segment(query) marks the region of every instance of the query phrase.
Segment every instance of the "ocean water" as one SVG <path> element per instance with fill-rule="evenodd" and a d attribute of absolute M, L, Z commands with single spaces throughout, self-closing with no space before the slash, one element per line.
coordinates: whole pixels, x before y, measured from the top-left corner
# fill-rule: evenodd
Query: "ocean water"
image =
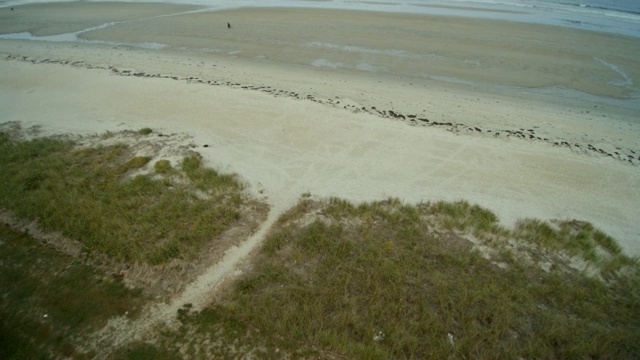
<path fill-rule="evenodd" d="M 294 7 L 363 10 L 441 15 L 453 15 L 477 18 L 485 18 L 555 25 L 640 37 L 640 0 L 139 0 L 130 2 L 162 2 L 184 4 L 202 5 L 215 9 L 223 9 L 243 7 Z M 0 7 L 13 6 L 29 3 L 57 2 L 61 0 L 0 0 Z"/>
<path fill-rule="evenodd" d="M 625 13 L 640 14 L 640 1 L 634 0 L 582 0 L 578 1 L 564 0 L 539 0 L 539 2 L 545 3 L 565 5 L 568 6 L 575 6 L 587 9 L 592 9 L 595 11 L 615 11 Z"/>

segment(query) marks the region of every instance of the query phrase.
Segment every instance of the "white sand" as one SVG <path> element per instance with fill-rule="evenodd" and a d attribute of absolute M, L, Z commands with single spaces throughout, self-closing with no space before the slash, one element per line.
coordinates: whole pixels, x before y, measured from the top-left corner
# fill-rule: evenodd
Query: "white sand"
<path fill-rule="evenodd" d="M 0 40 L 0 57 L 13 56 L 0 61 L 0 121 L 19 121 L 26 127 L 40 124 L 47 133 L 91 133 L 150 127 L 166 132 L 185 132 L 191 134 L 210 165 L 240 174 L 257 194 L 262 189 L 276 211 L 284 211 L 306 191 L 318 196 L 337 196 L 360 202 L 396 196 L 408 202 L 465 199 L 495 211 L 507 226 L 522 217 L 587 220 L 616 238 L 631 255 L 640 255 L 640 167 L 583 149 L 588 143 L 612 152 L 640 155 L 640 130 L 636 110 L 600 102 L 590 104 L 534 94 L 523 88 L 521 92 L 485 91 L 476 87 L 353 71 L 325 69 L 279 61 L 267 61 L 174 48 L 161 51 L 149 51 L 118 46 Z M 460 127 L 421 127 L 375 115 L 372 106 L 441 121 L 482 127 L 482 134 Z M 551 141 L 528 141 L 504 136 L 504 130 L 535 129 L 535 134 Z M 179 80 L 116 75 L 109 66 L 152 74 L 179 76 Z M 276 89 L 312 96 L 316 101 L 274 95 Z M 67 65 L 15 60 L 14 55 L 27 56 L 40 62 L 46 59 L 70 61 Z M 238 85 L 206 85 L 183 80 L 189 77 Z M 241 89 L 242 85 L 271 87 L 272 92 Z M 570 142 L 576 151 L 553 145 L 554 140 Z M 492 76 L 499 77 L 497 65 L 491 65 Z M 131 42 L 150 41 L 158 38 L 138 38 Z M 122 36 L 106 32 L 104 38 Z M 503 135 L 494 139 L 495 131 L 503 131 Z M 353 111 L 364 106 L 368 112 Z"/>
<path fill-rule="evenodd" d="M 510 139 L 493 139 L 456 135 L 437 129 L 417 128 L 366 114 L 356 114 L 313 102 L 274 97 L 259 92 L 202 85 L 164 79 L 148 79 L 114 76 L 110 72 L 55 65 L 34 65 L 22 62 L 4 62 L 0 71 L 0 104 L 5 121 L 22 121 L 25 127 L 40 124 L 49 132 L 93 133 L 106 130 L 133 129 L 149 126 L 168 132 L 187 132 L 194 136 L 199 145 L 209 144 L 208 148 L 198 148 L 211 165 L 238 173 L 256 189 L 265 189 L 271 201 L 280 210 L 292 205 L 301 194 L 307 191 L 319 196 L 338 196 L 357 201 L 372 200 L 393 196 L 409 201 L 467 199 L 497 212 L 504 223 L 511 224 L 519 217 L 578 219 L 590 221 L 622 242 L 623 247 L 633 254 L 640 254 L 640 246 L 636 240 L 639 232 L 640 179 L 637 168 L 608 158 L 583 155 L 542 143 Z"/>

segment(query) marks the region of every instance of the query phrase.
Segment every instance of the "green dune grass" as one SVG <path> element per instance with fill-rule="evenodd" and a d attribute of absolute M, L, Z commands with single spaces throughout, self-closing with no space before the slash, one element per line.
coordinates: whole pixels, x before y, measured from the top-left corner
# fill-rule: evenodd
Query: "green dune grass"
<path fill-rule="evenodd" d="M 324 201 L 303 200 L 282 217 L 254 260 L 251 271 L 238 280 L 226 296 L 201 313 L 183 312 L 183 330 L 197 328 L 204 338 L 224 335 L 223 329 L 229 326 L 238 329 L 227 340 L 242 339 L 246 351 L 258 343 L 262 358 L 279 358 L 278 350 L 285 348 L 294 355 L 326 358 L 383 359 L 610 358 L 633 358 L 640 355 L 640 280 L 637 260 L 622 255 L 614 241 L 585 223 L 568 222 L 557 225 L 531 220 L 521 221 L 515 229 L 504 229 L 491 212 L 463 201 L 452 203 L 441 202 L 407 205 L 395 199 L 357 205 L 338 199 Z M 496 250 L 490 258 L 465 239 L 470 236 L 479 237 Z M 573 269 L 569 259 L 585 261 L 598 272 Z M 220 357 L 233 356 L 234 352 L 222 347 L 211 350 Z M 540 259 L 554 263 L 547 272 L 540 264 Z M 178 342 L 189 343 L 190 339 L 177 336 Z M 169 346 L 176 338 L 168 337 L 164 346 Z"/>
<path fill-rule="evenodd" d="M 134 172 L 148 165 L 150 157 L 136 156 L 123 144 L 93 148 L 77 148 L 73 142 L 44 138 L 27 141 L 12 141 L 7 134 L 0 134 L 0 183 L 0 206 L 15 213 L 18 217 L 35 220 L 47 230 L 62 232 L 65 236 L 82 242 L 88 250 L 106 254 L 119 261 L 159 264 L 178 258 L 191 259 L 202 246 L 237 222 L 240 216 L 239 209 L 242 204 L 242 186 L 233 175 L 224 175 L 203 166 L 201 157 L 195 153 L 184 158 L 175 170 L 167 160 L 156 162 L 153 173 L 134 176 Z"/>
<path fill-rule="evenodd" d="M 625 255 L 615 240 L 586 222 L 522 219 L 512 228 L 503 227 L 494 213 L 465 201 L 406 204 L 396 199 L 359 204 L 336 198 L 315 201 L 308 194 L 280 217 L 239 278 L 229 284 L 207 308 L 196 313 L 188 303 L 178 311 L 179 328 L 160 329 L 153 342 L 137 342 L 115 350 L 113 358 L 175 358 L 184 355 L 194 358 L 232 358 L 251 356 L 258 358 L 404 359 L 491 359 L 640 358 L 640 281 L 638 260 Z M 202 158 L 194 152 L 177 162 L 138 155 L 125 144 L 86 148 L 71 141 L 49 138 L 18 141 L 0 132 L 0 207 L 23 219 L 35 220 L 46 231 L 56 231 L 83 244 L 85 253 L 103 254 L 115 260 L 149 264 L 165 264 L 175 258 L 189 260 L 208 242 L 238 222 L 245 199 L 237 176 L 221 174 L 203 166 Z M 78 350 L 74 335 L 97 328 L 110 318 L 128 310 L 133 321 L 144 300 L 140 291 L 127 289 L 117 278 L 110 279 L 82 259 L 63 255 L 26 236 L 2 227 L 0 233 L 0 280 L 2 284 L 0 342 L 3 357 L 90 356 Z M 56 321 L 52 325 L 42 321 L 44 311 Z M 148 136 L 154 132 L 143 129 L 135 136 Z"/>

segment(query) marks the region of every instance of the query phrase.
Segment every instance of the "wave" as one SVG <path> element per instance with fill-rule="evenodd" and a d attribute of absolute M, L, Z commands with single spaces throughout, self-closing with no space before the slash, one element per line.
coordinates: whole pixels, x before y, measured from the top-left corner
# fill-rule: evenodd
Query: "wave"
<path fill-rule="evenodd" d="M 585 9 L 594 12 L 614 12 L 624 14 L 640 15 L 640 3 L 635 0 L 582 0 L 577 2 L 564 0 L 537 0 L 532 3 L 542 3 L 548 5 L 554 5 L 565 6 L 569 8 L 580 9 Z M 523 0 L 515 0 L 518 1 L 525 1 Z"/>
<path fill-rule="evenodd" d="M 640 0 L 271 0 L 267 1 L 261 0 L 114 0 L 124 2 L 159 2 L 183 4 L 202 5 L 211 10 L 245 7 L 291 7 L 377 11 L 437 15 L 450 15 L 494 19 L 565 26 L 597 31 L 601 31 L 635 37 L 640 37 Z M 37 2 L 51 3 L 65 0 L 0 0 L 0 7 Z M 95 2 L 113 0 L 90 0 Z M 66 0 L 80 2 L 87 0 Z"/>
<path fill-rule="evenodd" d="M 636 10 L 622 9 L 614 8 L 603 6 L 596 5 L 582 4 L 574 4 L 572 5 L 577 6 L 581 8 L 591 9 L 605 11 L 611 11 L 626 14 L 640 15 L 640 10 Z"/>

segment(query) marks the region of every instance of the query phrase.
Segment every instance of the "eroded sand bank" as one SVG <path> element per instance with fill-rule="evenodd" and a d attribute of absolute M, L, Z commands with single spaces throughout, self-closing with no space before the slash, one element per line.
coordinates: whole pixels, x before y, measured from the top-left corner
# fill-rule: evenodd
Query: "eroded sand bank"
<path fill-rule="evenodd" d="M 522 217 L 588 220 L 620 240 L 625 250 L 640 255 L 638 208 L 640 201 L 640 131 L 634 106 L 622 107 L 610 100 L 572 99 L 538 93 L 532 86 L 555 84 L 605 97 L 629 97 L 635 86 L 606 85 L 619 74 L 584 52 L 602 53 L 601 60 L 614 65 L 630 79 L 636 79 L 638 40 L 587 33 L 544 43 L 514 35 L 511 42 L 494 36 L 507 32 L 527 34 L 518 24 L 430 19 L 431 31 L 439 31 L 428 48 L 416 33 L 397 41 L 399 32 L 423 27 L 423 20 L 409 16 L 380 14 L 348 22 L 326 12 L 246 10 L 185 15 L 129 22 L 80 35 L 86 39 L 126 43 L 156 42 L 169 45 L 163 50 L 147 50 L 129 46 L 100 43 L 64 43 L 0 40 L 0 113 L 3 121 L 20 121 L 24 126 L 43 125 L 46 132 L 92 133 L 111 130 L 153 127 L 165 132 L 186 132 L 194 135 L 197 148 L 211 164 L 240 174 L 257 193 L 261 189 L 278 210 L 285 209 L 306 191 L 321 196 L 338 196 L 359 201 L 395 196 L 410 202 L 465 199 L 494 210 L 507 225 Z M 388 53 L 363 52 L 361 48 L 402 50 L 410 53 L 439 54 L 416 64 Z M 460 77 L 470 83 L 455 83 L 403 73 L 409 66 L 422 66 L 441 77 Z M 348 67 L 359 62 L 399 70 L 398 73 Z M 359 51 L 333 49 L 325 44 L 351 45 Z M 157 11 L 170 13 L 173 9 L 149 5 Z M 482 55 L 479 65 L 463 62 Z M 326 65 L 337 61 L 346 65 L 334 69 Z M 322 45 L 301 46 L 315 39 Z M 115 20 L 105 11 L 103 22 Z M 608 154 L 589 150 L 588 144 Z M 227 20 L 234 24 L 231 30 L 225 28 Z M 319 56 L 327 62 L 312 64 Z"/>

